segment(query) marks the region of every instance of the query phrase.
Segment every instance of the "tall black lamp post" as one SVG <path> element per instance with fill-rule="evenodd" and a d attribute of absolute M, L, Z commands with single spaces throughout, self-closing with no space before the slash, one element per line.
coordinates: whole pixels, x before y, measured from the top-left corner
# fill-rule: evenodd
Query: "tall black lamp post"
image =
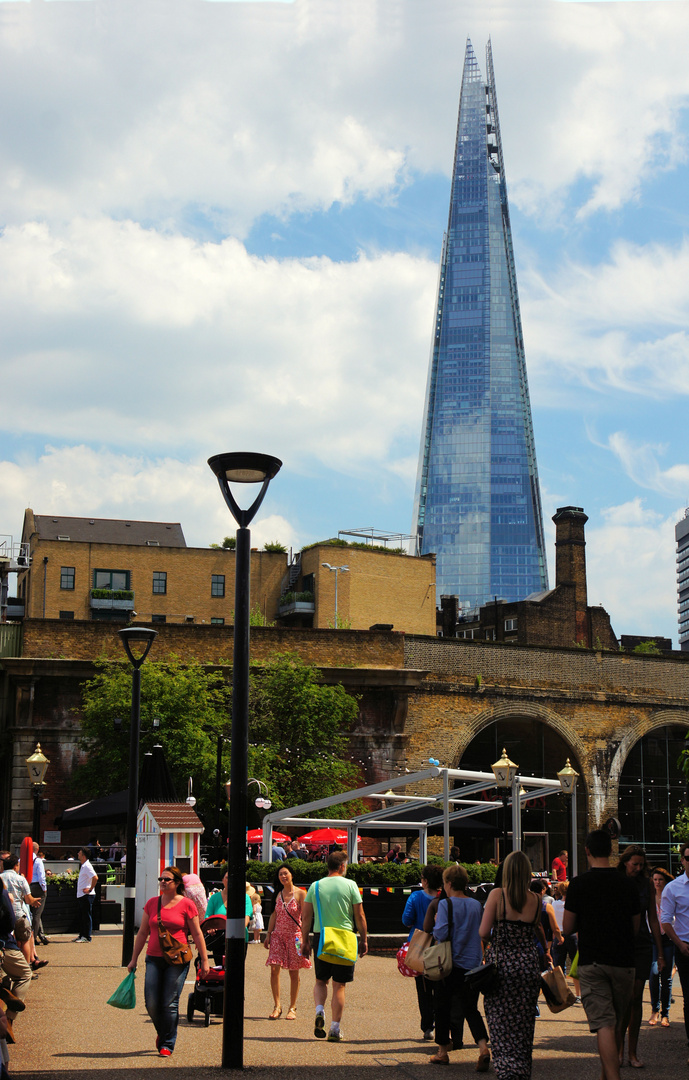
<path fill-rule="evenodd" d="M 157 632 L 147 627 L 132 626 L 119 630 L 119 635 L 128 658 L 132 666 L 132 699 L 131 706 L 129 771 L 126 838 L 126 866 L 125 870 L 122 966 L 127 966 L 132 956 L 134 936 L 136 867 L 136 828 L 138 809 L 139 751 L 141 697 L 141 677 L 140 670 L 149 652 Z M 132 644 L 140 643 L 141 650 L 137 655 L 132 649 Z"/>
<path fill-rule="evenodd" d="M 248 775 L 248 710 L 250 611 L 250 531 L 248 527 L 262 503 L 271 480 L 281 468 L 282 461 L 269 455 L 250 453 L 227 453 L 211 457 L 207 462 L 218 480 L 223 497 L 238 526 L 236 534 L 235 595 L 230 783 L 232 795 L 230 802 L 228 858 L 228 901 L 227 906 L 222 1061 L 222 1068 L 243 1069 L 243 1037 L 245 970 L 245 882 Z M 230 483 L 262 485 L 251 507 L 241 510 L 230 489 Z"/>
<path fill-rule="evenodd" d="M 518 767 L 508 756 L 505 748 L 503 748 L 502 757 L 490 767 L 494 774 L 495 780 L 503 805 L 503 860 L 507 854 L 508 837 L 507 820 L 507 805 L 514 778 L 518 771 Z"/>
<path fill-rule="evenodd" d="M 45 786 L 45 774 L 50 763 L 41 750 L 40 743 L 36 743 L 36 751 L 26 759 L 26 763 L 32 788 L 32 792 L 34 803 L 32 837 L 40 846 L 40 825 L 41 803 Z"/>

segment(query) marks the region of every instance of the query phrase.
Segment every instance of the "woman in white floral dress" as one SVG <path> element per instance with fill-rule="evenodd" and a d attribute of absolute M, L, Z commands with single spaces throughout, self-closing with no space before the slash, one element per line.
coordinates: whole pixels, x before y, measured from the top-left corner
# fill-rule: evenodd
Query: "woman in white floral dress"
<path fill-rule="evenodd" d="M 280 998 L 280 973 L 282 969 L 288 970 L 290 978 L 290 1006 L 286 1016 L 288 1020 L 296 1020 L 296 1004 L 299 990 L 300 970 L 312 967 L 311 960 L 301 955 L 301 931 L 302 907 L 307 892 L 294 885 L 291 869 L 286 861 L 279 868 L 275 881 L 276 893 L 275 908 L 270 918 L 264 944 L 270 951 L 265 965 L 271 968 L 271 989 L 275 1005 L 269 1019 L 278 1020 L 282 1013 Z"/>

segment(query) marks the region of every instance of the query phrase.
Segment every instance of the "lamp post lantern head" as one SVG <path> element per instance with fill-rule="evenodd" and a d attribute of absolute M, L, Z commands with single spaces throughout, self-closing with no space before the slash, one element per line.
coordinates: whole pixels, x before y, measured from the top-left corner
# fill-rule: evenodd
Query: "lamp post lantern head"
<path fill-rule="evenodd" d="M 491 766 L 497 787 L 504 790 L 511 788 L 513 780 L 518 770 L 518 765 L 511 761 L 507 754 L 506 749 L 503 747 L 502 758 Z"/>
<path fill-rule="evenodd" d="M 570 795 L 573 793 L 579 774 L 571 765 L 569 757 L 567 758 L 565 767 L 558 772 L 557 775 L 564 793 Z"/>
<path fill-rule="evenodd" d="M 26 763 L 30 781 L 34 785 L 38 786 L 43 784 L 47 768 L 50 763 L 41 750 L 40 743 L 37 743 L 35 752 L 26 759 Z"/>
<path fill-rule="evenodd" d="M 157 635 L 157 631 L 143 626 L 131 626 L 123 629 L 118 632 L 128 658 L 133 667 L 140 668 L 148 655 L 154 639 Z M 135 642 L 143 643 L 143 652 L 137 657 L 133 652 L 130 645 Z"/>
<path fill-rule="evenodd" d="M 226 503 L 239 526 L 243 528 L 248 527 L 263 500 L 270 482 L 282 466 L 282 461 L 271 455 L 248 452 L 231 452 L 212 456 L 207 463 L 215 475 Z M 241 483 L 245 484 L 260 483 L 262 487 L 253 504 L 246 510 L 242 510 L 237 503 L 229 487 L 230 483 Z"/>

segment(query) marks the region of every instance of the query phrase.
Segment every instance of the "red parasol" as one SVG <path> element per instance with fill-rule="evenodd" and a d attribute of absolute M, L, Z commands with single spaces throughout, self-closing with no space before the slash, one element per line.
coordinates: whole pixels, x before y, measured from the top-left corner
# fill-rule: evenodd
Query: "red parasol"
<path fill-rule="evenodd" d="M 20 872 L 27 880 L 27 882 L 31 883 L 33 872 L 33 841 L 31 837 L 25 837 L 21 844 L 20 855 Z"/>
<path fill-rule="evenodd" d="M 306 845 L 319 846 L 317 845 L 347 844 L 347 832 L 341 829 L 325 828 L 317 829 L 298 838 L 300 842 Z"/>
<path fill-rule="evenodd" d="M 263 832 L 260 828 L 247 832 L 246 843 L 253 844 L 262 843 L 263 837 Z M 276 831 L 272 831 L 272 837 L 273 841 L 286 841 L 291 839 L 291 837 Z"/>

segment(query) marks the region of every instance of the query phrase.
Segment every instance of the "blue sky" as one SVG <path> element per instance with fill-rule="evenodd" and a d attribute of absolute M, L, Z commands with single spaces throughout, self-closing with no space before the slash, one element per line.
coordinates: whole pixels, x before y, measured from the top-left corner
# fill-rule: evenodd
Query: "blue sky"
<path fill-rule="evenodd" d="M 275 538 L 295 547 L 357 525 L 404 533 L 409 530 L 442 233 L 445 225 L 465 37 L 470 36 L 483 71 L 486 37 L 492 41 L 550 565 L 553 561 L 551 517 L 558 505 L 578 504 L 587 510 L 590 601 L 608 607 L 616 632 L 676 634 L 673 525 L 689 503 L 689 465 L 684 422 L 689 384 L 689 280 L 687 0 L 593 3 L 556 0 L 329 0 L 78 3 L 0 2 L 0 354 L 4 392 L 0 439 L 1 531 L 18 535 L 25 505 L 37 511 L 181 521 L 189 543 L 204 545 L 232 530 L 205 458 L 241 446 L 271 452 L 285 460 L 253 531 L 258 543 Z"/>

